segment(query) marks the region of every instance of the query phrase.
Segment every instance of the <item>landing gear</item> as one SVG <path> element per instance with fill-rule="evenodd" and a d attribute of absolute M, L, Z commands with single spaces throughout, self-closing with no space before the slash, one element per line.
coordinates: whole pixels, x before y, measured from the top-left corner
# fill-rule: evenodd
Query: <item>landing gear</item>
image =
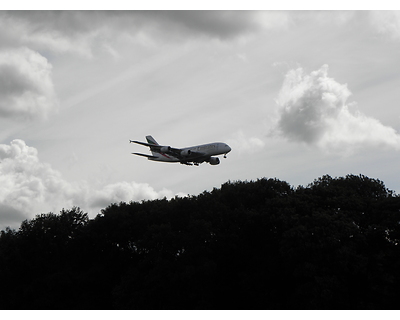
<path fill-rule="evenodd" d="M 226 153 L 224 156 L 225 160 L 227 157 Z"/>

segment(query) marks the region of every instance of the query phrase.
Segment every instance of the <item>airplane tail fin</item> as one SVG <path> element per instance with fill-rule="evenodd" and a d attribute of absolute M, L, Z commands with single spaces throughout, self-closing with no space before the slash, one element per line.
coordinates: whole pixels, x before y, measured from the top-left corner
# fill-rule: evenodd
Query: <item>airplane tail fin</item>
<path fill-rule="evenodd" d="M 157 146 L 159 145 L 154 138 L 150 135 L 149 135 L 145 137 L 147 138 L 146 139 L 149 144 L 157 145 Z"/>
<path fill-rule="evenodd" d="M 149 135 L 145 137 L 147 138 L 146 139 L 148 143 L 153 145 L 157 146 L 159 145 L 155 139 L 150 135 Z M 157 157 L 158 155 L 158 153 L 154 151 L 153 150 L 151 146 L 150 149 L 151 151 L 153 156 Z"/>

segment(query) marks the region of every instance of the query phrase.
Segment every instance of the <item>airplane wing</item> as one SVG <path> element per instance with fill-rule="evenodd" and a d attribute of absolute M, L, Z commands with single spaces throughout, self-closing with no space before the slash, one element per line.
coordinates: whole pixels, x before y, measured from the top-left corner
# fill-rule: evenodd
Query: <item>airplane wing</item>
<path fill-rule="evenodd" d="M 130 140 L 131 143 L 136 143 L 145 146 L 150 147 L 151 150 L 154 151 L 161 153 L 164 153 L 176 156 L 180 154 L 181 149 L 172 148 L 168 146 L 156 145 L 138 141 L 134 141 Z"/>
<path fill-rule="evenodd" d="M 189 151 L 187 149 L 183 149 L 173 148 L 169 146 L 164 146 L 151 144 L 143 142 L 130 140 L 131 143 L 136 143 L 145 146 L 150 147 L 150 150 L 160 153 L 168 154 L 177 158 L 180 160 L 185 160 L 200 157 L 205 155 L 201 152 Z M 147 156 L 151 158 L 153 156 Z M 140 155 L 142 154 L 137 154 Z"/>
<path fill-rule="evenodd" d="M 161 148 L 155 148 L 152 145 L 151 149 L 158 152 L 173 156 L 174 157 L 180 160 L 184 160 L 185 161 L 193 159 L 204 156 L 205 154 L 201 152 L 197 152 L 186 149 L 182 149 L 174 148 L 166 146 L 156 146 Z"/>
<path fill-rule="evenodd" d="M 157 145 L 151 144 L 150 144 L 138 141 L 134 141 L 130 140 L 130 143 L 135 143 L 146 146 L 151 147 L 162 147 Z"/>
<path fill-rule="evenodd" d="M 147 157 L 149 159 L 156 159 L 159 158 L 151 155 L 149 155 L 139 153 L 131 153 L 139 156 Z"/>

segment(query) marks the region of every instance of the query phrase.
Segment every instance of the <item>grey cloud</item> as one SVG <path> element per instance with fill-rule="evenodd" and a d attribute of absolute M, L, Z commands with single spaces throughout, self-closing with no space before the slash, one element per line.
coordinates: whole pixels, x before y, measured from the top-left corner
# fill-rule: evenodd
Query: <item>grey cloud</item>
<path fill-rule="evenodd" d="M 4 230 L 8 227 L 14 229 L 18 228 L 22 221 L 26 219 L 26 218 L 22 212 L 16 209 L 11 206 L 1 203 L 0 204 L 0 230 Z"/>
<path fill-rule="evenodd" d="M 269 25 L 276 24 L 281 25 L 282 19 L 277 19 L 275 15 L 262 15 L 257 11 L 10 11 L 0 13 L 0 20 L 4 26 L 3 33 L 0 29 L 0 37 L 5 45 L 19 45 L 23 44 L 32 46 L 36 49 L 49 49 L 64 52 L 76 52 L 89 55 L 90 48 L 98 40 L 103 41 L 112 41 L 121 34 L 127 34 L 133 37 L 141 33 L 158 42 L 184 40 L 200 37 L 205 37 L 226 40 L 232 39 L 245 34 L 255 32 L 266 26 L 268 21 L 273 21 Z"/>
<path fill-rule="evenodd" d="M 300 68 L 288 72 L 276 102 L 279 108 L 279 118 L 277 124 L 277 130 L 285 137 L 290 140 L 315 145 L 331 152 L 337 151 L 347 153 L 351 152 L 358 148 L 381 146 L 400 149 L 400 135 L 392 128 L 384 125 L 377 120 L 363 114 L 359 111 L 351 112 L 347 100 L 351 94 L 346 84 L 340 84 L 328 76 L 328 66 L 324 65 L 320 69 L 307 74 Z"/>
<path fill-rule="evenodd" d="M 199 34 L 222 39 L 230 39 L 245 33 L 255 31 L 260 28 L 260 26 L 255 18 L 255 12 L 249 11 L 170 11 L 151 13 L 148 16 L 152 16 L 161 22 L 159 25 L 169 26 L 178 33 L 180 32 L 184 34 Z"/>
<path fill-rule="evenodd" d="M 16 65 L 8 65 L 2 64 L 4 65 L 0 65 L 0 95 L 3 99 L 9 96 L 20 95 L 27 91 L 32 91 L 37 92 L 33 83 L 27 78 L 21 72 Z"/>
<path fill-rule="evenodd" d="M 87 32 L 104 22 L 104 13 L 100 11 L 52 11 L 48 10 L 28 11 L 5 11 L 0 15 L 0 19 L 21 28 L 25 27 L 31 30 L 32 33 L 41 32 L 61 32 L 71 36 L 73 36 L 83 32 Z"/>
<path fill-rule="evenodd" d="M 4 50 L 0 51 L 0 116 L 7 118 L 45 118 L 58 106 L 51 75 L 52 67 L 44 57 L 28 48 L 22 47 L 23 48 Z"/>
<path fill-rule="evenodd" d="M 256 29 L 259 25 L 254 18 L 256 13 L 252 11 L 18 11 L 9 13 L 21 21 L 28 21 L 34 25 L 37 31 L 49 31 L 54 30 L 71 35 L 88 32 L 103 26 L 122 28 L 129 32 L 134 32 L 142 28 L 153 28 L 156 26 L 166 34 L 172 30 L 176 32 L 200 34 L 205 34 L 213 37 L 224 38 L 228 38 L 244 32 Z"/>
<path fill-rule="evenodd" d="M 129 32 L 134 32 L 142 28 L 153 28 L 156 26 L 166 34 L 172 30 L 185 33 L 204 34 L 214 37 L 224 38 L 228 38 L 244 32 L 256 29 L 258 25 L 254 17 L 256 12 L 248 11 L 32 11 L 18 12 L 19 11 L 10 13 L 14 16 L 24 20 L 29 21 L 39 30 L 46 31 L 55 30 L 72 35 L 84 32 L 89 32 L 102 26 L 115 27 L 119 29 L 123 28 Z"/>
<path fill-rule="evenodd" d="M 0 30 L 0 48 L 26 46 L 36 51 L 48 54 L 72 54 L 90 59 L 103 53 L 109 54 L 114 57 L 119 57 L 117 48 L 121 42 L 146 47 L 160 46 L 166 43 L 178 43 L 209 39 L 214 39 L 222 42 L 241 41 L 263 30 L 286 28 L 290 23 L 290 13 L 283 11 L 216 11 L 0 11 L 0 22 L 3 26 Z"/>

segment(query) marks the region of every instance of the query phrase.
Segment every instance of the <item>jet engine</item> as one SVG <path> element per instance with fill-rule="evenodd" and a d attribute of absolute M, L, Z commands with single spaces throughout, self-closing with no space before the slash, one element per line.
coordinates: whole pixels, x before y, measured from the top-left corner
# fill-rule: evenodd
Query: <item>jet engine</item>
<path fill-rule="evenodd" d="M 181 153 L 182 156 L 186 156 L 185 157 L 190 155 L 191 153 L 191 151 L 189 150 L 183 150 Z"/>
<path fill-rule="evenodd" d="M 211 157 L 209 161 L 210 165 L 217 165 L 221 162 L 220 161 L 218 157 Z"/>
<path fill-rule="evenodd" d="M 161 153 L 165 153 L 171 150 L 171 147 L 169 146 L 164 146 L 160 148 Z"/>

